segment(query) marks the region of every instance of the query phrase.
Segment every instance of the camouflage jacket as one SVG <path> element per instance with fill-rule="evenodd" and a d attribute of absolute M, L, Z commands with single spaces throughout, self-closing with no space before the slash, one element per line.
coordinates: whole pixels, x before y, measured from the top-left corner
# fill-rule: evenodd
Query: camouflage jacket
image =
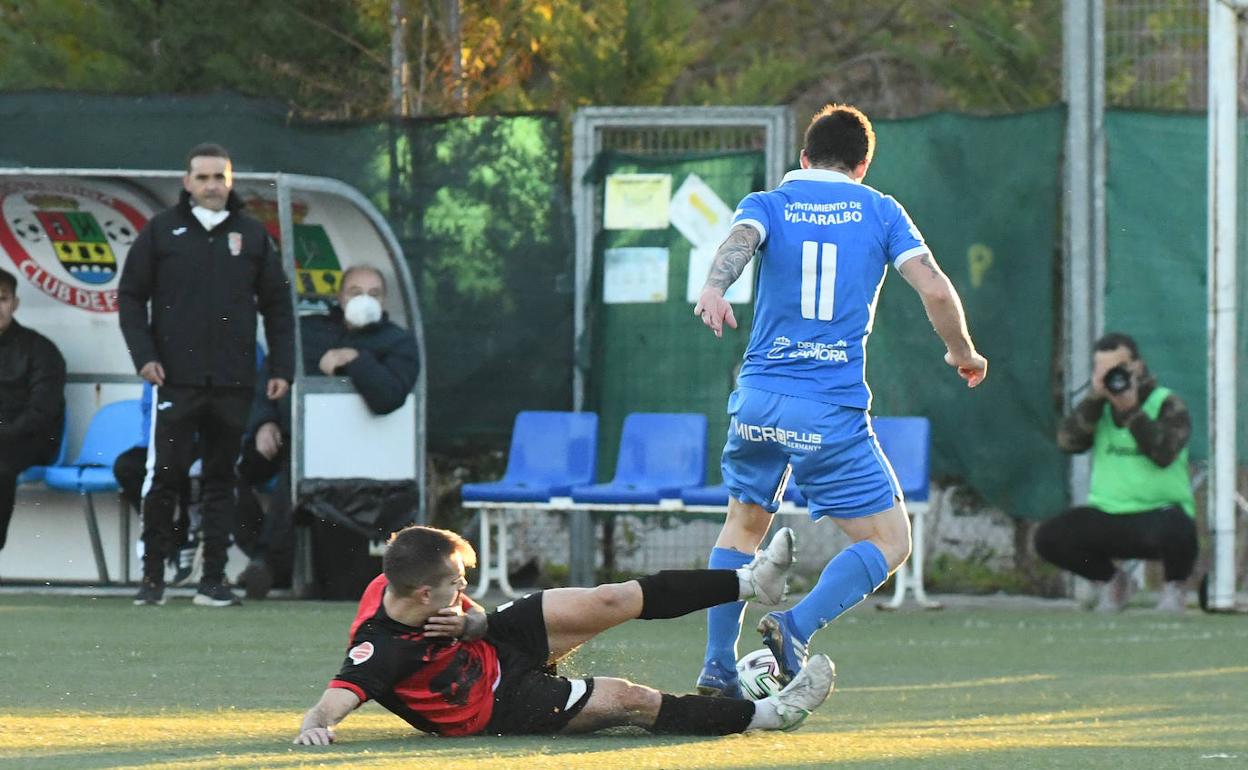
<path fill-rule="evenodd" d="M 1170 393 L 1163 402 L 1156 420 L 1149 419 L 1139 406 L 1126 413 L 1114 412 L 1113 417 L 1116 425 L 1128 427 L 1142 453 L 1160 467 L 1166 467 L 1172 463 L 1189 440 L 1191 432 L 1191 417 L 1186 405 L 1175 393 Z M 1063 417 L 1058 426 L 1057 443 L 1061 450 L 1068 453 L 1081 453 L 1091 448 L 1096 426 L 1102 414 L 1106 399 L 1090 393 L 1068 414 Z M 1143 404 L 1156 387 L 1156 380 L 1147 376 L 1139 385 L 1139 404 Z"/>

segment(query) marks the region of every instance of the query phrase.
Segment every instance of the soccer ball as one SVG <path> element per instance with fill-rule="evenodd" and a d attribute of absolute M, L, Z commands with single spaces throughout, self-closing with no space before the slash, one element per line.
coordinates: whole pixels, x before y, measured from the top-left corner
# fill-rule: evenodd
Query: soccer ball
<path fill-rule="evenodd" d="M 778 693 L 782 688 L 777 680 L 778 664 L 770 649 L 763 648 L 751 652 L 739 659 L 737 666 L 740 689 L 746 698 L 756 701 Z"/>

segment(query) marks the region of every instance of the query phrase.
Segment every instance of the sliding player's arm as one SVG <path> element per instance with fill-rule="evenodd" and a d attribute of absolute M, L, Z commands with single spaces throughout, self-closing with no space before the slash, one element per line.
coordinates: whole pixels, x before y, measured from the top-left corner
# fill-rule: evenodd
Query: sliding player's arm
<path fill-rule="evenodd" d="M 987 375 L 987 360 L 976 351 L 967 327 L 962 303 L 952 283 L 939 267 L 931 253 L 925 252 L 904 261 L 898 269 L 904 278 L 920 295 L 927 315 L 936 332 L 947 347 L 945 362 L 956 368 L 960 376 L 967 381 L 968 387 L 976 387 Z"/>
<path fill-rule="evenodd" d="M 335 741 L 333 727 L 360 705 L 360 698 L 354 693 L 347 689 L 331 687 L 325 690 L 318 702 L 305 714 L 299 735 L 292 742 L 297 745 L 329 745 Z"/>
<path fill-rule="evenodd" d="M 741 275 L 757 250 L 762 240 L 762 234 L 752 225 L 737 224 L 732 229 L 726 239 L 719 247 L 714 258 L 706 281 L 693 313 L 720 338 L 725 324 L 734 329 L 738 327 L 730 304 L 724 297 L 725 292 Z"/>

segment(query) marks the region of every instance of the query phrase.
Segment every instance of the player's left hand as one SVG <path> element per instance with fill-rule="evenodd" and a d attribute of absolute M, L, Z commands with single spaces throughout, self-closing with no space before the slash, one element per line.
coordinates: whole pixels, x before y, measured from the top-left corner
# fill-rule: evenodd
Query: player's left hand
<path fill-rule="evenodd" d="M 428 618 L 423 628 L 425 637 L 438 638 L 460 638 L 464 633 L 466 626 L 466 620 L 461 607 L 447 607 L 438 611 L 438 613 Z"/>
<path fill-rule="evenodd" d="M 725 299 L 721 290 L 706 286 L 702 291 L 693 313 L 700 318 L 704 324 L 712 330 L 716 337 L 722 337 L 724 324 L 735 330 L 738 326 L 730 303 Z"/>
<path fill-rule="evenodd" d="M 357 350 L 353 348 L 335 348 L 326 351 L 319 361 L 318 367 L 323 374 L 327 376 L 334 376 L 337 370 L 355 360 L 359 354 Z"/>
<path fill-rule="evenodd" d="M 988 365 L 987 359 L 973 350 L 968 354 L 955 357 L 953 353 L 947 351 L 945 357 L 946 363 L 956 368 L 959 376 L 965 380 L 968 388 L 974 388 L 983 382 L 986 377 Z"/>
<path fill-rule="evenodd" d="M 294 739 L 293 744 L 298 745 L 308 745 L 327 746 L 333 743 L 335 739 L 333 729 L 329 727 L 316 727 L 302 730 L 298 736 Z"/>

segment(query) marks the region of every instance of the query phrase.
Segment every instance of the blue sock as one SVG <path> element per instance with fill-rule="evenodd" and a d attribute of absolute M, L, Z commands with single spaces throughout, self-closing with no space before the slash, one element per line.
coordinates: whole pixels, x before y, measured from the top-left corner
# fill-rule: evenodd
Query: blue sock
<path fill-rule="evenodd" d="M 842 551 L 827 564 L 813 590 L 790 610 L 789 615 L 794 629 L 805 642 L 818 630 L 874 592 L 888 577 L 887 561 L 879 548 L 869 541 L 860 541 Z"/>
<path fill-rule="evenodd" d="M 708 609 L 708 634 L 705 658 L 706 663 L 716 662 L 727 671 L 734 672 L 737 658 L 736 649 L 746 602 L 738 601 L 714 606 Z M 753 560 L 754 556 L 734 549 L 715 547 L 712 551 L 708 561 L 708 569 L 737 569 L 745 566 Z"/>

